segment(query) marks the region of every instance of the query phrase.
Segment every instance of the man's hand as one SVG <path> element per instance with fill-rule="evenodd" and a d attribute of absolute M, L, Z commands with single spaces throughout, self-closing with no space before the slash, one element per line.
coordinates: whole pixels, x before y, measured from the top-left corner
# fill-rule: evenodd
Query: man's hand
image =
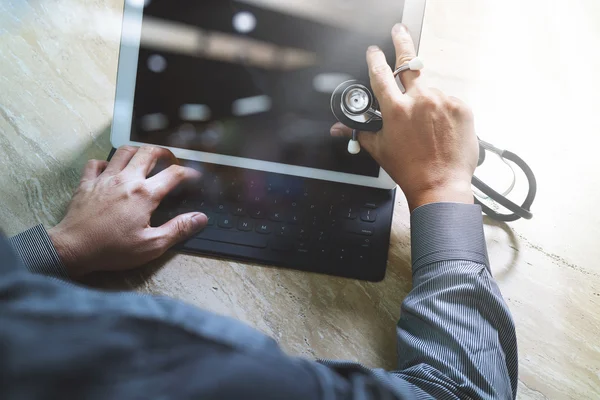
<path fill-rule="evenodd" d="M 193 169 L 179 166 L 175 157 L 169 150 L 156 147 L 134 147 L 126 146 L 118 149 L 110 162 L 93 160 L 87 163 L 79 186 L 74 195 L 65 217 L 57 226 L 49 230 L 49 235 L 72 278 L 99 270 L 119 270 L 139 266 L 158 257 L 175 244 L 203 228 L 207 222 L 207 217 L 199 212 L 181 215 L 157 228 L 150 227 L 150 217 L 163 198 L 179 184 L 200 179 L 200 173 Z M 154 176 L 147 178 L 159 161 L 166 162 L 169 166 Z"/>
<path fill-rule="evenodd" d="M 361 132 L 358 139 L 361 144 L 401 187 L 407 198 L 411 211 L 422 205 L 435 202 L 450 202 L 473 203 L 471 180 L 478 161 L 478 142 L 475 133 L 472 113 L 468 106 L 460 100 L 447 96 L 438 90 L 424 87 L 418 70 L 402 72 L 400 76 L 407 91 L 404 95 L 396 83 L 391 69 L 387 62 L 384 54 L 379 48 L 372 46 L 367 53 L 371 85 L 380 105 L 384 123 L 383 130 L 375 134 L 371 132 Z M 414 58 L 416 53 L 410 34 L 403 25 L 397 24 L 391 32 L 396 50 L 396 67 L 400 66 Z M 339 123 L 332 127 L 331 134 L 335 136 L 351 136 L 351 129 Z"/>

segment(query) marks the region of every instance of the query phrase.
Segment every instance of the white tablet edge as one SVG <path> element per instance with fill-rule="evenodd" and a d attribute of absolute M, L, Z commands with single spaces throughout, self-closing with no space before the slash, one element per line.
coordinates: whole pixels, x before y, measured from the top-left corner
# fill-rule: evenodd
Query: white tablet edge
<path fill-rule="evenodd" d="M 142 24 L 144 0 L 125 0 L 124 5 L 124 10 L 118 68 L 113 122 L 111 132 L 111 145 L 116 148 L 125 145 L 135 145 L 140 146 L 148 144 L 130 140 L 135 89 Z M 397 185 L 381 167 L 378 177 L 372 177 L 285 164 L 177 148 L 168 147 L 179 159 L 198 161 L 256 170 L 357 185 L 387 189 L 393 188 Z M 426 0 L 405 0 L 405 4 L 402 22 L 409 28 L 418 51 L 421 36 Z"/>

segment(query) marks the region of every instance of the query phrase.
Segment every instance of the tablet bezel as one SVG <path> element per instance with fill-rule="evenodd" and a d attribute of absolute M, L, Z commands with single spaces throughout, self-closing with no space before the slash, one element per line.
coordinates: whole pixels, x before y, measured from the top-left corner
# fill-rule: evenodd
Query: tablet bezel
<path fill-rule="evenodd" d="M 125 0 L 124 7 L 115 99 L 113 122 L 111 132 L 111 145 L 116 148 L 125 145 L 143 146 L 149 144 L 130 140 L 136 80 L 143 16 L 143 0 Z M 378 177 L 371 177 L 346 173 L 252 159 L 171 147 L 167 147 L 180 159 L 191 160 L 243 168 L 310 178 L 377 188 L 390 189 L 396 186 L 391 177 L 380 167 Z M 403 22 L 410 30 L 418 50 L 420 41 L 426 0 L 405 0 L 403 16 Z"/>

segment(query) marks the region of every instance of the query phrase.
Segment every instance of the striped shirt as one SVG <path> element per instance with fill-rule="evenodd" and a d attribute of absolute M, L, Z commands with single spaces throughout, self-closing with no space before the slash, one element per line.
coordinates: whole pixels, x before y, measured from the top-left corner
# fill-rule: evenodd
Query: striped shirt
<path fill-rule="evenodd" d="M 58 398 L 163 399 L 174 398 L 229 399 L 515 399 L 517 384 L 517 351 L 515 329 L 510 313 L 490 272 L 480 206 L 438 202 L 418 208 L 411 215 L 413 288 L 402 304 L 401 317 L 397 325 L 398 365 L 394 372 L 368 368 L 353 362 L 302 359 L 289 356 L 282 352 L 274 341 L 242 323 L 165 298 L 128 293 L 105 293 L 76 286 L 65 281 L 67 274 L 43 226 L 35 227 L 11 239 L 12 249 L 4 239 L 0 241 L 0 399 Z"/>

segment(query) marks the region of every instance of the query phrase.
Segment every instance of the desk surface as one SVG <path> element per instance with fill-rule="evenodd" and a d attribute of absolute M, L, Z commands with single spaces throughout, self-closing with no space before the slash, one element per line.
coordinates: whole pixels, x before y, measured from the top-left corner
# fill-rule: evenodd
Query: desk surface
<path fill-rule="evenodd" d="M 518 333 L 520 362 L 520 399 L 566 398 L 580 399 L 600 397 L 600 209 L 596 203 L 600 195 L 600 161 L 595 146 L 600 127 L 597 116 L 600 105 L 600 29 L 600 4 L 595 0 L 574 0 L 567 3 L 542 0 L 430 0 L 427 7 L 421 50 L 429 83 L 467 101 L 475 111 L 478 134 L 487 140 L 522 155 L 537 173 L 539 188 L 534 220 L 502 225 L 489 222 L 485 227 L 493 272 L 514 315 Z M 59 222 L 87 158 L 104 158 L 108 154 L 123 0 L 10 0 L 0 3 L 0 166 L 0 227 L 11 235 L 40 222 L 49 227 Z M 142 270 L 116 275 L 98 275 L 89 280 L 94 285 L 113 288 L 129 288 L 166 295 L 242 320 L 277 339 L 286 351 L 303 356 L 358 360 L 371 366 L 393 369 L 396 355 L 395 328 L 401 302 L 411 287 L 409 215 L 404 197 L 399 194 L 393 229 L 388 270 L 385 282 L 374 284 L 185 255 L 168 255 Z"/>

